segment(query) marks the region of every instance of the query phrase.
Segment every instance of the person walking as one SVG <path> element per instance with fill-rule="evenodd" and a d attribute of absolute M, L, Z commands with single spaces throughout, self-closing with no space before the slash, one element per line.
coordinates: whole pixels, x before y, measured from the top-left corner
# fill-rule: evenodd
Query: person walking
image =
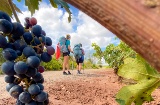
<path fill-rule="evenodd" d="M 63 53 L 63 59 L 64 57 L 63 62 L 63 75 L 71 75 L 71 72 L 69 70 L 69 60 L 70 52 L 73 53 L 72 49 L 71 51 L 70 41 L 71 37 L 68 33 L 66 36 L 66 46 L 68 50 L 68 52 Z M 68 73 L 66 71 L 67 69 Z"/>
<path fill-rule="evenodd" d="M 82 44 L 80 42 L 80 48 L 81 46 L 80 50 L 81 48 L 82 53 L 81 57 L 78 59 L 76 59 L 77 67 L 77 74 L 83 74 L 81 73 L 82 67 L 82 65 L 84 61 L 84 57 L 85 53 L 83 47 L 82 49 Z"/>

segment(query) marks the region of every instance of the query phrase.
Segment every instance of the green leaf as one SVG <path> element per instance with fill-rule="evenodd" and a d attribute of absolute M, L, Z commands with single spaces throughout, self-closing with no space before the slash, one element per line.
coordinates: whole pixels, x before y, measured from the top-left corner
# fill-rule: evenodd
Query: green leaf
<path fill-rule="evenodd" d="M 16 0 L 19 2 L 21 2 L 21 0 Z"/>
<path fill-rule="evenodd" d="M 71 22 L 71 14 L 72 14 L 70 10 L 69 11 L 69 7 L 67 3 L 62 0 L 53 0 L 53 2 L 59 5 L 65 9 L 69 14 L 68 21 Z M 52 0 L 50 0 L 50 1 L 51 1 Z"/>
<path fill-rule="evenodd" d="M 50 0 L 50 4 L 51 2 L 52 7 L 57 8 L 58 8 L 57 4 L 53 1 L 55 0 Z"/>
<path fill-rule="evenodd" d="M 128 58 L 124 60 L 124 65 L 119 66 L 118 75 L 123 77 L 126 78 L 136 80 L 137 84 L 131 85 L 126 86 L 121 89 L 116 96 L 116 101 L 122 105 L 130 105 L 131 105 L 133 101 L 135 104 L 136 105 L 141 105 L 146 101 L 151 101 L 154 99 L 151 97 L 151 93 L 160 85 L 160 76 L 156 71 L 156 70 L 149 65 L 144 59 L 139 56 L 136 56 L 138 57 L 134 59 L 132 58 Z M 122 100 L 122 102 L 119 101 L 120 100 Z M 124 103 L 122 104 L 123 101 Z"/>
<path fill-rule="evenodd" d="M 39 2 L 42 0 L 25 0 L 25 5 L 28 6 L 28 10 L 31 12 L 31 16 L 36 12 L 34 11 L 39 9 L 38 5 L 39 7 Z"/>
<path fill-rule="evenodd" d="M 13 13 L 7 0 L 1 0 L 0 6 L 0 10 L 5 12 L 11 17 L 12 17 L 12 13 Z M 22 13 L 18 7 L 13 3 L 14 8 L 17 12 Z"/>

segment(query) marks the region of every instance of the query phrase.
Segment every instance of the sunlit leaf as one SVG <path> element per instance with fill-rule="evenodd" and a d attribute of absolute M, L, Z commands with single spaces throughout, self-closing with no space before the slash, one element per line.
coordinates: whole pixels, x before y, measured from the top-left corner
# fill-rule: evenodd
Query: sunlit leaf
<path fill-rule="evenodd" d="M 154 99 L 151 97 L 151 93 L 160 85 L 160 76 L 156 71 L 156 70 L 149 65 L 144 59 L 139 56 L 135 59 L 131 58 L 126 58 L 128 59 L 124 60 L 124 65 L 119 66 L 118 75 L 123 77 L 126 78 L 136 80 L 137 84 L 125 86 L 120 90 L 116 96 L 116 99 L 118 103 L 122 102 L 126 102 L 125 103 L 120 105 L 131 105 L 134 101 L 135 105 L 141 105 L 146 101 L 151 101 Z"/>
<path fill-rule="evenodd" d="M 28 8 L 28 9 L 31 13 L 32 16 L 35 12 L 35 11 L 39 9 L 39 2 L 42 0 L 25 0 L 25 4 Z"/>
<path fill-rule="evenodd" d="M 55 4 L 54 0 L 50 0 L 50 2 L 52 6 L 52 7 L 57 8 L 58 7 L 56 3 Z"/>
<path fill-rule="evenodd" d="M 21 2 L 21 0 L 16 0 L 19 2 Z"/>

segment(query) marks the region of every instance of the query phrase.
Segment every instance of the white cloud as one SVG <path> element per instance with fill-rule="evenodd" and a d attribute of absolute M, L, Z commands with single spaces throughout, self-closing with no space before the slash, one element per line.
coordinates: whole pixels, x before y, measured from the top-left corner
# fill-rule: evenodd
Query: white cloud
<path fill-rule="evenodd" d="M 58 38 L 61 36 L 65 36 L 66 34 L 70 34 L 72 38 L 71 39 L 71 46 L 73 47 L 74 44 L 78 43 L 82 43 L 82 44 L 86 51 L 87 50 L 91 50 L 91 44 L 94 43 L 98 44 L 101 47 L 105 47 L 114 40 L 111 40 L 115 37 L 112 33 L 102 26 L 97 22 L 85 14 L 81 12 L 78 13 L 78 16 L 74 16 L 74 12 L 72 15 L 72 19 L 71 23 L 68 23 L 68 13 L 61 10 L 59 10 L 50 6 L 43 2 L 42 2 L 39 9 L 33 16 L 34 17 L 37 19 L 38 24 L 42 26 L 42 28 L 51 39 L 52 37 L 53 45 L 54 47 L 58 42 Z M 23 11 L 23 14 L 18 14 L 19 17 L 22 24 L 24 23 L 24 18 L 27 17 L 31 17 L 30 12 L 26 11 Z"/>

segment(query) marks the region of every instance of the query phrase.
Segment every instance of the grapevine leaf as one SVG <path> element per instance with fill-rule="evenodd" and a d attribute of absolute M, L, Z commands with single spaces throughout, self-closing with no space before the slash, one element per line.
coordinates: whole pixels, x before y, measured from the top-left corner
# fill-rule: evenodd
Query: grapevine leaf
<path fill-rule="evenodd" d="M 57 8 L 58 8 L 57 4 L 53 1 L 55 0 L 50 0 L 50 4 L 51 2 L 52 7 Z"/>
<path fill-rule="evenodd" d="M 25 5 L 29 8 L 27 9 L 31 12 L 31 16 L 32 15 L 36 12 L 34 11 L 39 9 L 38 5 L 39 7 L 39 1 L 42 1 L 40 0 L 25 0 Z"/>
<path fill-rule="evenodd" d="M 55 3 L 59 5 L 65 9 L 69 14 L 68 21 L 71 22 L 71 10 L 70 12 L 69 7 L 67 3 L 62 0 L 53 0 L 54 2 Z"/>
<path fill-rule="evenodd" d="M 0 6 L 0 10 L 5 12 L 11 17 L 12 17 L 12 13 L 13 13 L 7 0 L 1 0 Z M 14 8 L 17 12 L 22 13 L 18 7 L 13 3 Z"/>
<path fill-rule="evenodd" d="M 146 61 L 139 56 L 136 56 L 138 57 L 134 59 L 132 58 L 128 58 L 124 60 L 124 65 L 119 66 L 118 75 L 123 77 L 126 78 L 135 80 L 137 83 L 137 84 L 125 86 L 120 90 L 116 96 L 116 101 L 122 105 L 131 105 L 133 101 L 135 104 L 136 105 L 141 105 L 146 101 L 152 101 L 153 99 L 151 95 L 151 94 L 160 84 L 160 76 L 156 71 L 156 70 L 151 67 Z M 123 102 L 125 103 L 122 103 Z"/>
<path fill-rule="evenodd" d="M 21 0 L 16 0 L 19 2 L 21 2 Z"/>

